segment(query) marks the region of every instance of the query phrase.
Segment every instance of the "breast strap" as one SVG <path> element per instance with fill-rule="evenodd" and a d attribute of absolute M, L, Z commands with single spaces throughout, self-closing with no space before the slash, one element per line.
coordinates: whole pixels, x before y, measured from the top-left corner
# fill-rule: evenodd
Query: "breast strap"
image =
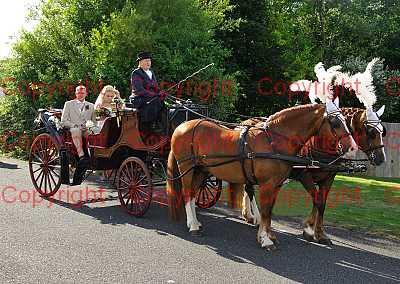
<path fill-rule="evenodd" d="M 246 170 L 245 163 L 245 161 L 249 159 L 247 158 L 249 154 L 250 153 L 254 153 L 248 144 L 246 140 L 247 135 L 249 130 L 252 126 L 245 126 L 241 131 L 239 141 L 239 146 L 238 153 L 239 151 L 240 161 L 241 165 L 243 174 L 246 181 L 246 184 L 253 185 L 258 184 L 257 178 L 256 177 L 254 173 L 254 159 L 250 159 L 251 167 L 250 175 Z"/>

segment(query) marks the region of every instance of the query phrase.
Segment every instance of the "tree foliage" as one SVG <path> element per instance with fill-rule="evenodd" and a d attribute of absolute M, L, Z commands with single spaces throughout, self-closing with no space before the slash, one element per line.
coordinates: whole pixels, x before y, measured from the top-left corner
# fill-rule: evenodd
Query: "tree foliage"
<path fill-rule="evenodd" d="M 14 79 L 0 82 L 2 87 L 6 87 L 16 98 L 7 98 L 0 108 L 1 121 L 0 134 L 9 129 L 28 129 L 35 109 L 46 106 L 61 107 L 72 95 L 75 84 L 89 82 L 89 100 L 94 100 L 99 91 L 100 83 L 115 85 L 126 98 L 130 93 L 130 73 L 136 66 L 136 53 L 146 49 L 153 53 L 153 68 L 160 82 L 176 83 L 209 63 L 215 64 L 190 79 L 190 84 L 184 83 L 179 90 L 175 89 L 173 94 L 197 101 L 207 101 L 215 117 L 230 120 L 239 120 L 237 113 L 249 116 L 268 115 L 296 103 L 300 98 L 288 96 L 288 83 L 300 79 L 315 79 L 314 66 L 321 60 L 327 67 L 338 64 L 351 73 L 363 71 L 368 61 L 374 57 L 379 57 L 383 60 L 373 70 L 379 105 L 386 104 L 385 121 L 397 121 L 400 114 L 399 102 L 400 48 L 400 6 L 398 0 L 247 0 L 146 0 L 42 0 L 32 15 L 40 20 L 33 32 L 24 32 L 14 47 L 12 58 L 0 62 L 0 77 Z M 360 106 L 354 97 L 346 93 L 341 105 Z M 229 87 L 231 96 L 226 95 Z M 164 84 L 164 89 L 170 85 Z"/>

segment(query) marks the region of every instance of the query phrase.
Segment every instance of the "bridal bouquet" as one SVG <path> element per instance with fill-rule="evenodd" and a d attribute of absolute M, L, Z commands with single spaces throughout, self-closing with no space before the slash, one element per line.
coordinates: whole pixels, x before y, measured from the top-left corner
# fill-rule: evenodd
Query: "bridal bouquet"
<path fill-rule="evenodd" d="M 93 133 L 93 130 L 95 126 L 94 122 L 92 120 L 88 120 L 86 123 L 86 125 L 85 125 L 88 131 L 88 132 Z"/>
<path fill-rule="evenodd" d="M 99 108 L 101 109 L 97 109 L 95 110 L 96 116 L 96 117 L 103 118 L 110 117 L 111 115 L 111 111 L 109 109 L 105 108 Z"/>

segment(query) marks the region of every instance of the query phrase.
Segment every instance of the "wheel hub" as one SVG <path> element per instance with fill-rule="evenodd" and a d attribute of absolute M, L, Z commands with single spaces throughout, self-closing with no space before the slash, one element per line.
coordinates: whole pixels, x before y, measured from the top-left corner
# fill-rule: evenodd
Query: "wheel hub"
<path fill-rule="evenodd" d="M 133 193 L 136 191 L 136 186 L 132 183 L 131 183 L 128 188 L 130 193 L 132 194 Z"/>

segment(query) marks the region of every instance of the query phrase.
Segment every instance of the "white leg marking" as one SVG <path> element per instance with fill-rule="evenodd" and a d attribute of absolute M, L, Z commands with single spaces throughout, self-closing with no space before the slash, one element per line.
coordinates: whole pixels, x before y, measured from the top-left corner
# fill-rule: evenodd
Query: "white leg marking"
<path fill-rule="evenodd" d="M 314 236 L 314 232 L 313 228 L 309 227 L 311 226 L 306 226 L 308 227 L 304 228 L 304 232 L 311 236 Z"/>
<path fill-rule="evenodd" d="M 189 229 L 189 231 L 195 230 L 194 225 L 193 212 L 191 208 L 191 203 L 190 201 L 185 204 L 185 208 L 187 217 L 187 226 Z"/>
<path fill-rule="evenodd" d="M 252 210 L 254 213 L 255 218 L 254 219 L 254 223 L 255 225 L 259 225 L 261 222 L 261 215 L 260 215 L 256 200 L 255 201 L 255 197 L 254 197 L 251 203 L 251 206 Z"/>
<path fill-rule="evenodd" d="M 247 193 L 245 192 L 244 192 L 242 204 L 244 204 L 242 211 L 242 215 L 244 219 L 248 221 L 249 220 L 254 220 L 254 217 L 251 210 L 251 204 L 250 199 Z"/>
<path fill-rule="evenodd" d="M 202 226 L 200 222 L 198 221 L 196 211 L 195 198 L 192 198 L 190 202 L 191 210 L 192 210 L 193 220 L 193 224 L 195 224 L 199 227 L 201 227 Z"/>
<path fill-rule="evenodd" d="M 262 231 L 260 234 L 260 243 L 262 248 L 270 246 L 273 246 L 274 244 L 272 240 L 270 239 L 265 231 Z"/>

